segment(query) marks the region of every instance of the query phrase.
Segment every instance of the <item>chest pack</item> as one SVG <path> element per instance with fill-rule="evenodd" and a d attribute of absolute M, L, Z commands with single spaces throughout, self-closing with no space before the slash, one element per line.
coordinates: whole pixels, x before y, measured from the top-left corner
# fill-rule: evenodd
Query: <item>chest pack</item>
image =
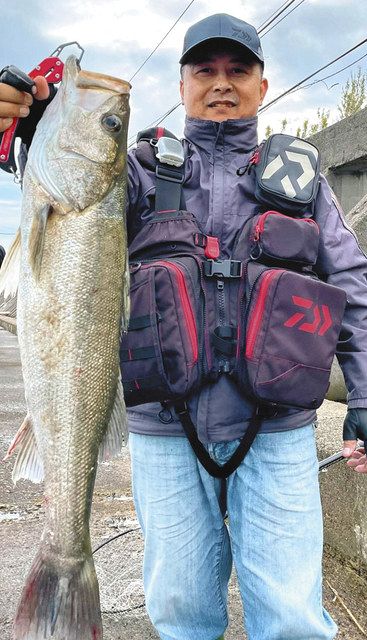
<path fill-rule="evenodd" d="M 346 300 L 344 291 L 320 280 L 312 270 L 318 256 L 319 228 L 311 217 L 298 217 L 312 210 L 318 183 L 318 154 L 312 145 L 289 136 L 275 136 L 256 152 L 250 162 L 256 172 L 256 196 L 259 202 L 259 213 L 247 221 L 238 232 L 230 259 L 221 259 L 219 240 L 203 233 L 194 214 L 187 211 L 183 200 L 184 160 L 181 143 L 164 129 L 140 133 L 137 152 L 138 160 L 156 173 L 156 209 L 130 243 L 131 315 L 128 331 L 122 338 L 120 353 L 122 377 L 127 407 L 154 401 L 173 404 L 194 449 L 202 463 L 213 476 L 226 477 L 240 463 L 257 433 L 263 415 L 275 415 L 279 407 L 288 406 L 314 410 L 322 403 L 328 387 L 331 365 L 336 348 Z M 215 382 L 221 374 L 230 376 L 244 395 L 251 398 L 255 407 L 253 419 L 234 457 L 222 468 L 215 464 L 197 438 L 186 404 L 187 399 L 204 385 Z M 307 180 L 295 174 L 288 177 L 290 182 L 304 185 L 304 189 L 291 191 L 283 170 L 280 180 L 274 167 L 287 152 L 289 146 L 292 154 L 300 153 L 299 168 L 308 167 Z M 281 189 L 282 179 L 289 188 L 282 201 Z M 273 190 L 277 209 L 268 208 Z"/>

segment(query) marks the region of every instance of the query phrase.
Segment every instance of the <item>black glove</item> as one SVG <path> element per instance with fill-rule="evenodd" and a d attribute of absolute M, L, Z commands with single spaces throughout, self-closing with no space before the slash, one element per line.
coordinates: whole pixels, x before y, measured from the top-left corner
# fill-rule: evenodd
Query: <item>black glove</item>
<path fill-rule="evenodd" d="M 343 440 L 354 440 L 361 439 L 364 443 L 365 453 L 367 453 L 367 408 L 353 408 L 348 410 L 344 421 L 343 428 Z"/>

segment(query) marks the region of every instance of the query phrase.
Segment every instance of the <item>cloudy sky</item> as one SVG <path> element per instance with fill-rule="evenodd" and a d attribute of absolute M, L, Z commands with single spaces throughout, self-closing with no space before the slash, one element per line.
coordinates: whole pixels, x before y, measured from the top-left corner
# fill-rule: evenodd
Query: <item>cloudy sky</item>
<path fill-rule="evenodd" d="M 178 83 L 179 69 L 178 65 L 184 33 L 191 24 L 212 13 L 225 12 L 239 17 L 264 30 L 261 36 L 269 88 L 265 104 L 366 38 L 367 4 L 366 0 L 297 0 L 267 28 L 263 29 L 269 19 L 288 5 L 289 1 L 269 0 L 262 2 L 255 0 L 161 0 L 62 0 L 60 4 L 44 0 L 0 0 L 1 17 L 0 30 L 1 51 L 0 68 L 12 63 L 28 72 L 61 43 L 76 40 L 85 48 L 82 68 L 109 74 L 129 80 L 184 11 L 184 15 L 157 50 L 132 81 L 130 136 L 155 121 L 179 101 Z M 280 132 L 284 117 L 288 122 L 287 131 L 294 134 L 306 119 L 316 121 L 318 108 L 330 111 L 329 123 L 337 121 L 341 92 L 352 71 L 367 71 L 367 43 L 304 84 L 317 82 L 284 98 L 259 116 L 259 131 L 262 138 L 267 125 Z M 19 224 L 21 195 L 19 187 L 8 174 L 0 170 L 0 244 L 8 247 Z M 181 105 L 163 124 L 178 135 L 182 134 L 184 114 Z M 75 53 L 76 49 L 68 48 L 65 53 Z M 353 66 L 342 71 L 348 64 Z"/>

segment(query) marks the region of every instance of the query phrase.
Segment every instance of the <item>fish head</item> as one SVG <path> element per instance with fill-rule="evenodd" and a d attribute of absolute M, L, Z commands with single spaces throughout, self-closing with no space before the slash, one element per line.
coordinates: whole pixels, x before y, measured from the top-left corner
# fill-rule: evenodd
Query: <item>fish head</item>
<path fill-rule="evenodd" d="M 117 178 L 123 174 L 126 163 L 126 143 L 129 114 L 129 83 L 114 77 L 82 70 L 75 56 L 70 56 L 65 63 L 62 83 L 55 97 L 47 108 L 37 128 L 30 150 L 27 167 L 43 190 L 49 194 L 53 207 L 62 211 L 81 211 L 102 200 L 115 183 Z"/>

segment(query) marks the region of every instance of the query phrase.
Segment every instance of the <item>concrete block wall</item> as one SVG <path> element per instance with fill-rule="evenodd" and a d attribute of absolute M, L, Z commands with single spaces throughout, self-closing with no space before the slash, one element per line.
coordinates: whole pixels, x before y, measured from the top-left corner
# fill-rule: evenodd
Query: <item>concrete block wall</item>
<path fill-rule="evenodd" d="M 365 572 L 367 568 L 367 478 L 365 474 L 358 474 L 349 468 L 343 460 L 320 473 L 320 483 L 324 517 L 324 530 L 325 542 L 353 562 L 354 565 Z M 316 430 L 317 447 L 319 459 L 324 459 L 342 448 L 342 427 L 347 407 L 341 403 L 325 400 L 317 412 L 318 418 L 318 426 Z"/>
<path fill-rule="evenodd" d="M 367 193 L 367 107 L 353 116 L 344 119 L 308 138 L 319 150 L 321 154 L 321 170 L 326 176 L 345 212 L 349 212 Z"/>

